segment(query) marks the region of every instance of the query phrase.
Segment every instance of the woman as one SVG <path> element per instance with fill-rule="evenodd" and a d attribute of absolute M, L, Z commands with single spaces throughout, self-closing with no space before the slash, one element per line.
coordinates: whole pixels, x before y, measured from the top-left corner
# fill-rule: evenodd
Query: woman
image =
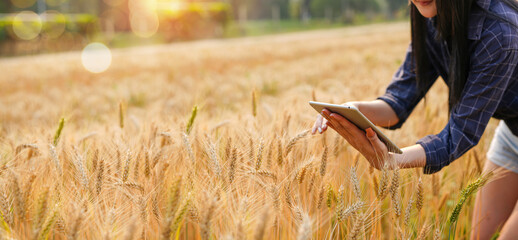
<path fill-rule="evenodd" d="M 419 140 L 417 144 L 403 149 L 403 154 L 390 154 L 371 128 L 365 133 L 340 116 L 324 109 L 318 117 L 312 131 L 324 132 L 329 125 L 342 136 L 366 158 L 373 167 L 380 169 L 386 164 L 403 168 L 424 167 L 424 173 L 433 174 L 452 162 L 478 143 L 491 117 L 501 119 L 490 148 L 484 172 L 507 169 L 498 179 L 487 184 L 477 195 L 472 224 L 472 239 L 489 239 L 498 230 L 502 239 L 515 239 L 518 234 L 518 211 L 512 212 L 518 200 L 518 9 L 518 3 L 514 0 L 411 0 L 411 17 L 412 43 L 407 52 L 405 61 L 394 76 L 384 95 L 373 101 L 348 103 L 354 105 L 375 124 L 392 129 L 399 128 L 440 75 L 449 87 L 449 122 L 439 134 L 427 136 Z"/>

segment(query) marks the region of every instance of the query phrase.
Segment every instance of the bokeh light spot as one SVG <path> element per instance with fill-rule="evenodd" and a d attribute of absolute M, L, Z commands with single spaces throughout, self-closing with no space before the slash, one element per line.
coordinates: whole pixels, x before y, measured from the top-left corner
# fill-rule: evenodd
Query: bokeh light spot
<path fill-rule="evenodd" d="M 50 38 L 57 38 L 61 36 L 64 32 L 66 27 L 66 17 L 62 14 L 57 11 L 51 10 L 50 11 L 46 11 L 43 15 L 42 13 L 42 18 L 46 23 L 42 31 L 44 35 Z"/>
<path fill-rule="evenodd" d="M 103 72 L 107 70 L 111 64 L 112 59 L 112 55 L 110 49 L 101 43 L 91 43 L 86 46 L 83 50 L 81 56 L 82 64 L 87 71 L 94 73 L 99 73 Z"/>
<path fill-rule="evenodd" d="M 15 7 L 20 8 L 27 8 L 33 6 L 36 1 L 37 0 L 11 0 L 11 2 Z"/>
<path fill-rule="evenodd" d="M 38 36 L 42 29 L 42 23 L 41 19 L 38 14 L 31 11 L 22 11 L 15 16 L 13 22 L 13 31 L 17 37 L 23 40 L 32 40 Z"/>
<path fill-rule="evenodd" d="M 132 12 L 130 22 L 131 28 L 133 33 L 139 37 L 148 38 L 154 35 L 158 30 L 159 24 L 159 20 L 157 14 L 153 12 L 141 11 L 137 12 L 133 13 Z"/>

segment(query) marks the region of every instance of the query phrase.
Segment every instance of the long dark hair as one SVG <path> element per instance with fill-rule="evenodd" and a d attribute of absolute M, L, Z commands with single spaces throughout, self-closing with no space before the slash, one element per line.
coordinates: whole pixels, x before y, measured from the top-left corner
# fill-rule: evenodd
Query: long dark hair
<path fill-rule="evenodd" d="M 449 73 L 449 111 L 459 102 L 464 87 L 467 80 L 470 60 L 468 34 L 468 23 L 471 10 L 476 7 L 475 0 L 436 0 L 437 14 L 435 21 L 439 39 L 447 42 L 450 54 Z M 413 57 L 416 63 L 415 68 L 418 90 L 424 92 L 434 79 L 430 79 L 429 75 L 424 74 L 431 66 L 429 58 L 426 51 L 426 36 L 428 33 L 426 19 L 419 12 L 412 2 L 410 6 L 412 49 Z M 505 3 L 516 11 L 518 11 L 518 2 L 515 0 L 499 0 Z M 497 19 L 509 22 L 502 17 L 488 11 L 485 11 L 488 16 Z"/>

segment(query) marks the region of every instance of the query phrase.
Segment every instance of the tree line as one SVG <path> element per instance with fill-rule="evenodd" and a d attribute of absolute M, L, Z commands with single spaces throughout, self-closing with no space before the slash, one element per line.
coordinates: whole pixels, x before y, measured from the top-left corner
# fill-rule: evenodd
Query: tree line
<path fill-rule="evenodd" d="M 296 19 L 307 20 L 313 18 L 326 18 L 335 21 L 348 21 L 357 14 L 376 16 L 380 16 L 388 19 L 392 19 L 402 14 L 406 14 L 408 7 L 408 0 L 227 0 L 232 6 L 234 13 L 236 19 L 245 14 L 248 19 Z"/>

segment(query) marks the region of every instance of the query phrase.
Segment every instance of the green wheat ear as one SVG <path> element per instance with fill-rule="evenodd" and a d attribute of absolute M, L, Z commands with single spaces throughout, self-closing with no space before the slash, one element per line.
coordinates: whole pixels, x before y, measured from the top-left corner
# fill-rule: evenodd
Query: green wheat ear
<path fill-rule="evenodd" d="M 59 124 L 54 136 L 53 143 L 54 146 L 57 146 L 58 143 L 63 129 L 65 123 L 65 119 L 63 118 L 61 118 L 59 122 Z"/>
<path fill-rule="evenodd" d="M 197 106 L 195 105 L 192 110 L 191 116 L 187 124 L 186 131 L 187 135 L 188 134 L 191 132 L 193 125 L 195 119 L 197 114 Z"/>
<path fill-rule="evenodd" d="M 122 101 L 120 102 L 119 103 L 119 120 L 120 128 L 123 129 L 124 125 L 124 112 L 123 105 Z"/>
<path fill-rule="evenodd" d="M 258 116 L 257 115 L 257 100 L 255 88 L 252 92 L 252 112 L 254 117 Z"/>
<path fill-rule="evenodd" d="M 461 196 L 459 201 L 456 205 L 453 211 L 450 216 L 449 220 L 450 230 L 453 224 L 454 227 L 454 232 L 455 230 L 455 226 L 459 216 L 461 210 L 464 204 L 470 196 L 478 191 L 481 187 L 485 185 L 492 176 L 493 174 L 492 172 L 488 172 L 490 173 L 481 176 L 471 183 L 461 191 Z"/>

